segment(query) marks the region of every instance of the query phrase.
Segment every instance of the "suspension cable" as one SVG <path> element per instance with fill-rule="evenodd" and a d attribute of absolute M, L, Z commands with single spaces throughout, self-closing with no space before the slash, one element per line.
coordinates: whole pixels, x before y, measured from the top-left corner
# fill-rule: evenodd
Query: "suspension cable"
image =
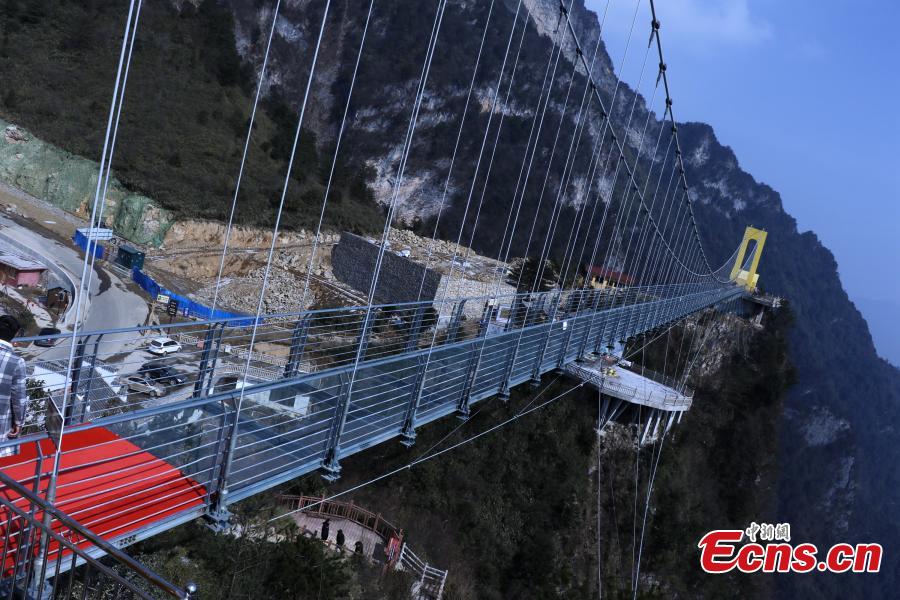
<path fill-rule="evenodd" d="M 375 0 L 370 0 L 363 28 L 361 39 L 348 90 L 347 97 L 336 140 L 335 148 L 323 198 L 310 257 L 307 265 L 307 269 L 300 306 L 301 311 L 306 308 L 306 300 L 309 289 L 311 276 L 321 235 L 321 230 L 338 161 L 347 119 L 349 112 L 353 93 L 373 11 Z"/>
<path fill-rule="evenodd" d="M 276 0 L 270 29 L 263 57 L 246 135 L 231 205 L 225 231 L 222 250 L 211 307 L 210 318 L 214 317 L 217 306 L 222 277 L 224 272 L 225 261 L 236 212 L 237 203 L 243 179 L 249 148 L 267 68 L 272 42 L 276 28 L 281 4 L 281 0 Z"/>

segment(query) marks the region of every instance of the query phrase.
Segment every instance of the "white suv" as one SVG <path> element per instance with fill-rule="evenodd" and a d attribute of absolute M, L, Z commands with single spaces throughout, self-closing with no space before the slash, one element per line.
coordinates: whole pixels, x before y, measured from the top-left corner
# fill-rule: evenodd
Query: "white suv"
<path fill-rule="evenodd" d="M 161 337 L 151 341 L 147 349 L 148 352 L 155 355 L 164 356 L 182 351 L 182 347 L 179 343 L 172 339 L 167 337 Z"/>

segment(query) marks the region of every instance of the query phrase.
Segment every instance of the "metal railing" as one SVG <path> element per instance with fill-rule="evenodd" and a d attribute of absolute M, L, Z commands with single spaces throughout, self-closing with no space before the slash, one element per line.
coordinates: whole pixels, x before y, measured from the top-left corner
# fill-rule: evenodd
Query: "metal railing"
<path fill-rule="evenodd" d="M 693 397 L 694 392 L 690 387 L 686 386 L 684 382 L 674 377 L 663 374 L 640 365 L 636 364 L 630 370 L 645 378 L 670 388 L 678 392 L 683 396 L 688 397 Z"/>
<path fill-rule="evenodd" d="M 169 598 L 188 599 L 194 597 L 196 590 L 192 585 L 182 588 L 170 582 L 126 554 L 43 499 L 34 489 L 29 489 L 0 471 L 0 480 L 4 493 L 0 495 L 0 525 L 3 544 L 2 580 L 0 584 L 0 596 L 9 599 L 23 597 L 63 599 L 75 598 L 86 599 L 134 598 L 145 599 Z"/>
<path fill-rule="evenodd" d="M 403 540 L 403 533 L 401 529 L 393 525 L 382 517 L 380 513 L 375 513 L 360 507 L 351 501 L 347 502 L 335 500 L 330 500 L 325 497 L 286 495 L 280 495 L 280 498 L 292 512 L 299 511 L 322 517 L 330 517 L 348 520 L 357 524 L 375 533 L 386 541 L 393 537 Z"/>
<path fill-rule="evenodd" d="M 440 600 L 442 596 L 447 577 L 448 571 L 435 568 L 417 556 L 410 548 L 408 544 L 403 543 L 399 557 L 394 568 L 410 572 L 415 578 L 412 591 L 412 597 L 416 600 Z"/>
<path fill-rule="evenodd" d="M 73 339 L 71 334 L 16 339 L 28 361 L 31 379 L 48 395 L 67 395 L 68 412 L 84 421 L 160 404 L 146 395 L 165 397 L 168 402 L 212 395 L 217 374 L 242 374 L 270 381 L 280 371 L 280 379 L 289 379 L 307 373 L 321 373 L 356 363 L 358 356 L 363 363 L 481 338 L 487 340 L 501 332 L 530 330 L 537 326 L 589 313 L 607 313 L 602 330 L 594 331 L 606 340 L 623 339 L 676 317 L 675 311 L 690 299 L 723 291 L 710 284 L 681 284 L 674 286 L 649 286 L 600 290 L 574 290 L 376 306 L 327 309 L 264 316 L 257 320 L 251 317 L 80 333 Z M 152 377 L 151 386 L 129 381 L 159 363 L 167 363 L 179 377 Z M 154 338 L 174 339 L 179 345 L 160 350 L 164 356 L 150 354 Z M 31 412 L 31 424 L 43 422 L 39 407 Z M 68 356 L 75 342 L 75 362 L 69 374 Z"/>
<path fill-rule="evenodd" d="M 57 507 L 107 539 L 128 544 L 203 514 L 224 515 L 225 506 L 317 469 L 336 477 L 342 458 L 389 439 L 400 438 L 411 444 L 418 427 L 455 412 L 465 415 L 470 405 L 565 365 L 607 343 L 622 340 L 740 295 L 740 288 L 686 285 L 669 288 L 656 286 L 608 292 L 583 290 L 454 301 L 449 318 L 443 319 L 433 303 L 372 307 L 367 325 L 365 308 L 356 307 L 261 317 L 253 351 L 288 358 L 279 378 L 271 379 L 272 365 L 250 362 L 249 367 L 267 370 L 261 379 L 223 352 L 223 344 L 248 350 L 253 318 L 87 333 L 76 337 L 76 362 L 65 390 L 66 370 L 37 369 L 46 356 L 31 358 L 32 378 L 54 376 L 44 383 L 47 398 L 66 399 L 65 432 L 61 439 L 63 460 L 78 464 L 69 468 L 73 480 L 59 482 Z M 150 358 L 141 350 L 150 338 L 163 334 L 188 333 L 200 340 L 194 348 L 185 347 L 164 360 L 187 377 L 183 384 L 168 383 L 161 398 L 125 391 L 123 382 Z M 100 516 L 93 513 L 90 500 L 105 491 L 111 485 L 127 503 L 111 503 Z M 124 531 L 115 519 L 124 520 L 136 510 L 157 515 L 164 501 L 168 512 Z M 45 440 L 47 433 L 39 430 L 16 441 L 0 441 L 1 449 Z M 36 459 L 22 458 L 14 463 L 19 472 L 37 472 Z M 480 303 L 480 320 L 464 318 L 466 304 Z M 86 481 L 73 481 L 84 468 L 104 471 Z M 60 335 L 54 348 L 68 352 L 71 336 Z M 31 422 L 47 418 L 37 401 Z M 90 441 L 90 432 L 103 432 L 101 441 Z"/>
<path fill-rule="evenodd" d="M 380 514 L 362 508 L 350 501 L 331 500 L 324 497 L 287 495 L 280 495 L 280 499 L 292 511 L 299 511 L 320 518 L 331 518 L 347 520 L 375 533 L 386 543 L 393 538 L 397 540 L 400 546 L 400 553 L 391 563 L 394 568 L 410 572 L 414 578 L 412 597 L 423 600 L 440 600 L 447 576 L 448 571 L 435 568 L 417 556 L 404 541 L 403 530 L 386 521 Z"/>

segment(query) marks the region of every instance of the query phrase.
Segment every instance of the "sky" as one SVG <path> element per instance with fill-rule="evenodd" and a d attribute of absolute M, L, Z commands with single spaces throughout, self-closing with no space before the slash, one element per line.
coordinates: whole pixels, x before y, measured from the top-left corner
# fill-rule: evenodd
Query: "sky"
<path fill-rule="evenodd" d="M 835 255 L 844 287 L 868 321 L 880 355 L 900 366 L 900 203 L 900 113 L 896 106 L 900 88 L 900 43 L 893 27 L 900 21 L 900 2 L 889 0 L 655 0 L 675 113 L 678 121 L 702 121 L 713 125 L 720 142 L 733 148 L 743 169 L 780 192 L 786 211 L 796 218 L 801 231 L 812 230 Z M 621 72 L 625 81 L 635 85 L 649 32 L 649 0 L 610 0 L 603 35 L 618 71 L 636 4 L 640 2 L 636 33 Z M 585 0 L 588 7 L 602 16 L 607 0 Z"/>

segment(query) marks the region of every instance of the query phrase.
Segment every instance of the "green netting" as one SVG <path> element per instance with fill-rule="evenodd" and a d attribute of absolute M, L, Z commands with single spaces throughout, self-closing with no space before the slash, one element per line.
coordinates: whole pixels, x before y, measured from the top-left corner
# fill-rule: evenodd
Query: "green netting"
<path fill-rule="evenodd" d="M 10 124 L 0 119 L 0 180 L 29 194 L 82 217 L 86 217 L 93 201 L 99 168 L 98 163 L 72 154 L 36 138 L 29 132 L 20 128 L 9 130 Z M 105 212 L 106 222 L 113 226 L 117 234 L 135 243 L 159 246 L 173 222 L 173 213 L 160 207 L 149 198 L 129 192 L 116 178 L 110 181 Z"/>

